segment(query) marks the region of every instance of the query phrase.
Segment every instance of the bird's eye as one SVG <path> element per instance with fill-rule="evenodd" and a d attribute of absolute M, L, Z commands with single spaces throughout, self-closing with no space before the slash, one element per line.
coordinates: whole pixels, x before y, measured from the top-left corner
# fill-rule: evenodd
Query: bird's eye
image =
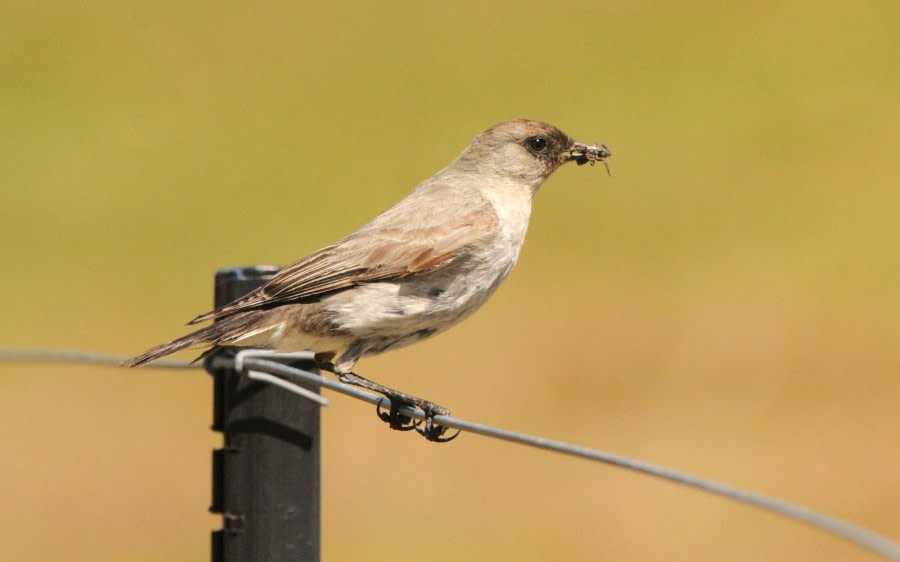
<path fill-rule="evenodd" d="M 540 137 L 535 137 L 527 140 L 526 143 L 527 147 L 533 152 L 538 153 L 542 152 L 546 149 L 547 143 L 545 139 Z"/>

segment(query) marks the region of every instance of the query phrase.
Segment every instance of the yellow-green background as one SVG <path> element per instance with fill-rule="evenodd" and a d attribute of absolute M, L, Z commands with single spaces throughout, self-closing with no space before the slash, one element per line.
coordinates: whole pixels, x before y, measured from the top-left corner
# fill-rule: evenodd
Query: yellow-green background
<path fill-rule="evenodd" d="M 450 406 L 461 417 L 592 446 L 693 472 L 819 509 L 900 539 L 900 197 L 897 2 L 577 3 L 171 3 L 3 3 L 0 12 L 0 346 L 70 348 L 128 355 L 185 332 L 180 324 L 210 307 L 213 270 L 228 265 L 289 262 L 344 235 L 380 212 L 457 155 L 477 132 L 518 116 L 550 121 L 581 141 L 610 145 L 612 178 L 601 168 L 565 166 L 542 188 L 519 267 L 489 305 L 462 326 L 418 346 L 360 362 L 364 375 Z M 367 405 L 331 394 L 332 404 L 323 414 L 323 553 L 326 560 L 866 560 L 874 557 L 848 544 L 782 518 L 643 476 L 470 435 L 441 446 L 386 429 Z M 132 371 L 88 366 L 0 365 L 0 560 L 204 560 L 218 517 L 208 514 L 210 449 L 221 442 L 210 430 L 211 380 L 201 372 Z"/>

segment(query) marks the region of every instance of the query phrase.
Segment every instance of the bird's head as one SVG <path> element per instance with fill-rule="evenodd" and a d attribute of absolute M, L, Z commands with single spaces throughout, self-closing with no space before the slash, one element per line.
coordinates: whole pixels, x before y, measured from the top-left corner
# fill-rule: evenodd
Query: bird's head
<path fill-rule="evenodd" d="M 587 145 L 574 141 L 553 125 L 537 121 L 520 119 L 503 123 L 490 128 L 475 138 L 457 160 L 456 164 L 475 172 L 496 177 L 501 177 L 529 185 L 535 192 L 551 173 L 567 161 L 575 161 L 579 164 L 602 162 L 612 154 L 604 145 Z"/>

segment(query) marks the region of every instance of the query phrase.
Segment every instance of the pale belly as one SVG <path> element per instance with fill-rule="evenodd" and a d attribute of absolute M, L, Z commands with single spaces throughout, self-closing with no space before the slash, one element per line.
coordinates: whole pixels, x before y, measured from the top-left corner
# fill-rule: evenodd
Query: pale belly
<path fill-rule="evenodd" d="M 484 304 L 507 276 L 512 265 L 500 268 L 471 263 L 467 266 L 452 264 L 436 273 L 389 282 L 366 283 L 327 297 L 315 304 L 286 306 L 281 309 L 282 319 L 229 343 L 236 345 L 259 345 L 285 351 L 308 350 L 341 354 L 354 347 L 354 355 L 373 354 L 408 345 L 447 329 L 468 316 Z"/>
<path fill-rule="evenodd" d="M 323 299 L 322 303 L 341 331 L 348 333 L 356 339 L 376 339 L 393 338 L 398 340 L 393 347 L 413 342 L 448 328 L 471 314 L 485 303 L 507 276 L 513 264 L 490 264 L 469 262 L 458 265 L 452 264 L 434 273 L 388 282 L 362 284 L 352 289 Z"/>

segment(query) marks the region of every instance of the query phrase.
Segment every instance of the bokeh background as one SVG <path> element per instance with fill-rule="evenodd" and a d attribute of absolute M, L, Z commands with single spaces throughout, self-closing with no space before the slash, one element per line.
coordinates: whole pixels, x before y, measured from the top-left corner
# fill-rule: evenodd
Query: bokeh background
<path fill-rule="evenodd" d="M 680 6 L 665 2 L 579 3 L 232 3 L 144 4 L 4 2 L 0 8 L 0 195 L 0 346 L 87 349 L 129 356 L 185 332 L 181 324 L 211 305 L 213 272 L 224 265 L 287 263 L 348 233 L 390 205 L 456 156 L 477 133 L 496 123 L 519 116 L 553 122 L 576 139 L 610 145 L 612 177 L 600 167 L 563 167 L 545 185 L 536 201 L 528 240 L 515 273 L 489 304 L 466 323 L 424 344 L 360 362 L 361 374 L 450 406 L 459 417 L 591 446 L 692 472 L 810 506 L 900 539 L 900 230 L 897 2 L 782 2 Z M 868 552 L 794 522 L 644 476 L 469 435 L 442 446 L 384 428 L 368 405 L 333 395 L 323 426 L 323 552 L 325 560 L 592 560 L 875 560 Z M 206 512 L 210 500 L 211 398 L 211 380 L 201 372 L 134 371 L 92 366 L 1 364 L 0 369 L 0 560 L 204 560 L 219 518 Z"/>

